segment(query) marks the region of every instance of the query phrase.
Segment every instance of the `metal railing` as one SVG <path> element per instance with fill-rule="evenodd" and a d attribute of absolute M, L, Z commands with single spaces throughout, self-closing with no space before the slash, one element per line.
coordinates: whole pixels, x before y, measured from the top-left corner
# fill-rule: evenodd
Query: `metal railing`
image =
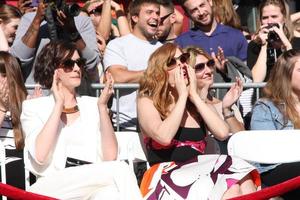
<path fill-rule="evenodd" d="M 139 84 L 114 84 L 115 93 L 114 97 L 116 98 L 116 102 L 119 102 L 120 96 L 120 92 L 121 90 L 132 89 L 137 89 L 139 88 Z M 264 87 L 266 83 L 264 82 L 260 82 L 262 83 L 245 83 L 243 84 L 244 90 L 252 88 L 255 90 L 255 94 L 254 94 L 257 100 L 260 96 L 260 89 Z M 211 88 L 216 90 L 216 97 L 218 97 L 219 91 L 221 89 L 226 89 L 230 88 L 233 83 L 214 83 Z M 101 88 L 102 90 L 104 88 L 104 84 L 99 84 L 93 83 L 95 84 L 91 84 L 91 86 L 96 92 L 96 96 L 99 96 L 101 92 Z M 119 131 L 120 131 L 119 122 L 119 109 L 120 111 L 119 103 L 117 103 L 116 106 L 116 130 Z M 28 89 L 34 89 L 35 85 L 33 84 L 29 85 L 30 84 L 26 85 L 27 90 Z"/>

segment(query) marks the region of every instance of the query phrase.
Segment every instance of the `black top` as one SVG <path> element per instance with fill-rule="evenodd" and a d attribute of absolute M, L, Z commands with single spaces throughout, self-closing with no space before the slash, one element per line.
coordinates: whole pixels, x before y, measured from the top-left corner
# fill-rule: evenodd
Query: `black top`
<path fill-rule="evenodd" d="M 166 146 L 161 145 L 149 138 L 146 142 L 148 160 L 150 165 L 163 162 L 172 161 L 182 162 L 187 161 L 199 155 L 202 155 L 206 146 L 204 139 L 206 135 L 206 130 L 204 124 L 202 123 L 200 128 L 190 128 L 180 127 L 170 145 Z"/>
<path fill-rule="evenodd" d="M 248 44 L 247 63 L 248 67 L 252 70 L 252 69 L 256 62 L 260 53 L 261 45 L 253 41 L 252 41 Z M 275 63 L 275 62 L 277 59 L 282 53 L 283 52 L 279 49 L 275 49 L 267 47 L 267 71 L 265 81 L 267 81 L 270 74 L 270 72 Z M 291 44 L 294 49 L 300 49 L 300 39 L 299 37 L 295 37 L 291 40 Z"/>

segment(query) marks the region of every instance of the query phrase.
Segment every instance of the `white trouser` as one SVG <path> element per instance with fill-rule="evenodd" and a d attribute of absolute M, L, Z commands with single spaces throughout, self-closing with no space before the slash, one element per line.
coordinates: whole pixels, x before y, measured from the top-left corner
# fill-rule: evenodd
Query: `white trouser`
<path fill-rule="evenodd" d="M 82 166 L 66 168 L 48 176 L 39 178 L 35 184 L 30 187 L 29 191 L 40 194 L 61 199 L 77 199 L 84 200 L 82 199 L 115 200 L 141 200 L 142 197 L 137 184 L 136 177 L 125 162 L 115 161 L 110 161 L 94 164 L 82 165 Z"/>

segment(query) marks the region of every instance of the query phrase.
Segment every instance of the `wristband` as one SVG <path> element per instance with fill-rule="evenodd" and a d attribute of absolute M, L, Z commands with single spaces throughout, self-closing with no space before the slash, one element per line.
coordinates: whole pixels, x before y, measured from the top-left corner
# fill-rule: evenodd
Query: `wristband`
<path fill-rule="evenodd" d="M 226 120 L 235 116 L 234 112 L 231 108 L 230 111 L 230 113 L 226 115 L 224 113 L 223 111 L 224 120 Z"/>
<path fill-rule="evenodd" d="M 124 12 L 125 11 L 119 10 L 117 10 L 116 13 L 116 17 L 118 18 L 124 16 L 126 16 Z"/>

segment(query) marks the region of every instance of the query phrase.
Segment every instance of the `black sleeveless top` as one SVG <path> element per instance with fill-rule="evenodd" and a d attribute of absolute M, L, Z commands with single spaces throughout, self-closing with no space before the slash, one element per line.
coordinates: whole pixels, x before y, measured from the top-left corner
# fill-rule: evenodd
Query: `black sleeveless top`
<path fill-rule="evenodd" d="M 203 122 L 201 128 L 192 128 L 180 127 L 177 132 L 170 145 L 164 146 L 156 142 L 150 138 L 145 138 L 145 142 L 147 150 L 147 157 L 150 165 L 163 162 L 173 161 L 180 162 L 184 162 L 189 160 L 199 155 L 203 155 L 206 145 L 204 139 L 206 135 L 206 130 Z"/>

